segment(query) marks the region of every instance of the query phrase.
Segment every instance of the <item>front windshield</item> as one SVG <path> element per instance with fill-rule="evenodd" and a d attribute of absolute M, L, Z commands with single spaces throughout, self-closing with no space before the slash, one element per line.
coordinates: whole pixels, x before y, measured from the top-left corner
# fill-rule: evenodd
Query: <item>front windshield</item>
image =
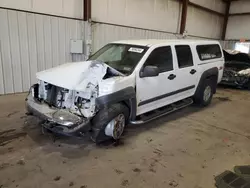
<path fill-rule="evenodd" d="M 131 74 L 138 63 L 141 59 L 149 47 L 124 44 L 109 44 L 105 46 L 92 56 L 91 56 L 89 60 L 96 60 L 101 61 L 105 63 L 111 67 L 124 74 L 127 75 Z"/>

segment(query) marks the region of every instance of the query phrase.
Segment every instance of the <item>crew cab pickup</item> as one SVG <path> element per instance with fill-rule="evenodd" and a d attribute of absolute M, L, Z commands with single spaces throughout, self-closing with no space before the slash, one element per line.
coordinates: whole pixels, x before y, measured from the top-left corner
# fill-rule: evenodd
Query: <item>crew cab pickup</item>
<path fill-rule="evenodd" d="M 109 43 L 84 62 L 69 63 L 40 72 L 36 74 L 39 83 L 32 86 L 26 100 L 28 113 L 43 119 L 42 127 L 56 133 L 71 136 L 82 136 L 88 132 L 93 141 L 98 143 L 111 138 L 116 139 L 120 138 L 127 124 L 141 124 L 152 120 L 189 105 L 194 102 L 202 106 L 207 106 L 211 101 L 213 95 L 216 91 L 217 84 L 221 81 L 223 73 L 224 59 L 220 44 L 216 41 L 186 40 L 128 40 Z"/>

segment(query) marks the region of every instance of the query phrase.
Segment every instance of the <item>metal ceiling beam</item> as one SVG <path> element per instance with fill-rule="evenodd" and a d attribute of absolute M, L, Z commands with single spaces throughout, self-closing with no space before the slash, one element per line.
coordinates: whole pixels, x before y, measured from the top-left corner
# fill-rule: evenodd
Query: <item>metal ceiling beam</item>
<path fill-rule="evenodd" d="M 185 32 L 186 24 L 187 16 L 187 12 L 189 0 L 183 0 L 182 3 L 182 10 L 181 19 L 180 30 L 180 34 L 183 34 Z"/>
<path fill-rule="evenodd" d="M 250 15 L 250 12 L 244 12 L 242 13 L 234 13 L 228 15 L 230 16 L 243 16 Z"/>
<path fill-rule="evenodd" d="M 189 5 L 201 10 L 214 14 L 219 16 L 224 17 L 224 14 L 216 11 L 202 6 L 192 2 L 189 2 Z"/>
<path fill-rule="evenodd" d="M 221 39 L 224 40 L 225 40 L 226 33 L 228 22 L 229 14 L 231 3 L 231 1 L 228 1 L 226 4 L 226 6 L 224 18 L 223 26 L 222 30 L 222 34 Z"/>
<path fill-rule="evenodd" d="M 198 9 L 211 13 L 219 16 L 224 17 L 224 14 L 220 12 L 218 12 L 214 10 L 210 9 L 206 7 L 204 7 L 195 3 L 191 2 L 188 0 L 188 5 L 191 6 L 192 6 Z M 186 0 L 177 0 L 183 2 Z"/>

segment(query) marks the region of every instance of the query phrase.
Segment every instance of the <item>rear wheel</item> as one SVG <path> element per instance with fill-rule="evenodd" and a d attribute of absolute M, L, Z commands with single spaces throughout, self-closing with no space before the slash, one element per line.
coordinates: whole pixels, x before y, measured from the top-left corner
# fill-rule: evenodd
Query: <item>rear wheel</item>
<path fill-rule="evenodd" d="M 99 111 L 93 119 L 92 122 L 92 127 L 91 138 L 94 142 L 98 144 L 107 140 L 113 139 L 116 140 L 120 139 L 123 133 L 126 123 L 126 121 L 129 115 L 129 111 L 128 107 L 122 104 L 118 103 L 114 104 L 107 108 L 105 108 Z"/>
<path fill-rule="evenodd" d="M 200 105 L 203 106 L 208 106 L 211 102 L 214 92 L 215 88 L 213 87 L 216 87 L 214 83 L 213 84 L 213 80 L 209 79 L 206 79 L 201 87 L 199 91 L 194 98 L 195 103 Z"/>

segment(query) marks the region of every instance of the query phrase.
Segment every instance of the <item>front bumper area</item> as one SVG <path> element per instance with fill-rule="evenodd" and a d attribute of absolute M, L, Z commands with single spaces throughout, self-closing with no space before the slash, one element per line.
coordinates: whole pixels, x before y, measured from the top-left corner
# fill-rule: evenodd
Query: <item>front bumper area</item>
<path fill-rule="evenodd" d="M 82 118 L 74 114 L 69 112 L 66 110 L 49 107 L 47 104 L 41 103 L 37 101 L 33 98 L 31 94 L 27 97 L 26 102 L 26 107 L 28 112 L 34 116 L 44 121 L 45 122 L 41 125 L 45 128 L 55 133 L 67 136 L 78 136 L 83 135 L 90 130 L 91 126 L 90 127 L 90 122 L 87 118 Z"/>

